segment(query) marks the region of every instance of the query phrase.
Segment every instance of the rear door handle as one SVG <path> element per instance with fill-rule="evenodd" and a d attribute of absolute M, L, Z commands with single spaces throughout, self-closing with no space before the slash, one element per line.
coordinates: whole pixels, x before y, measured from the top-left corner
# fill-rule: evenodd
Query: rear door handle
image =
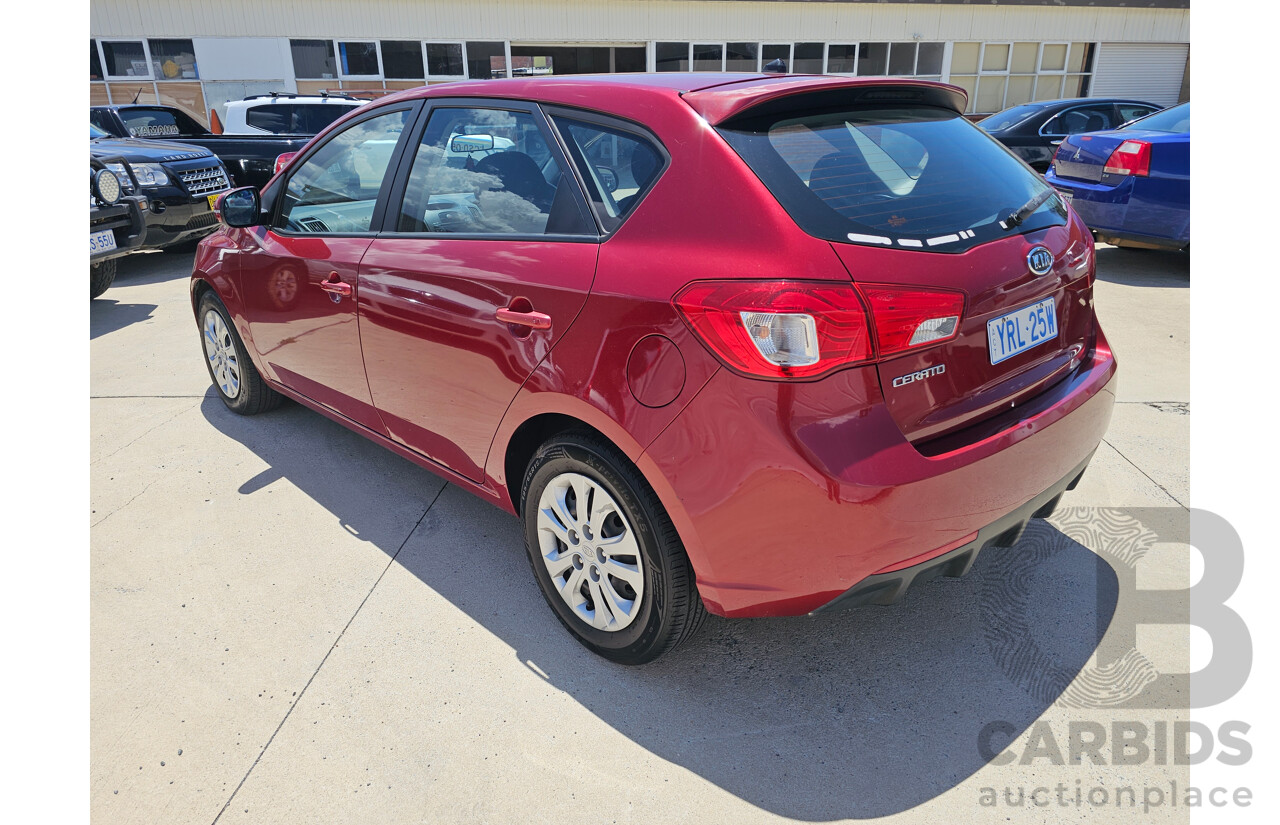
<path fill-rule="evenodd" d="M 331 294 L 335 300 L 342 297 L 350 297 L 352 293 L 353 289 L 351 285 L 342 281 L 340 276 L 336 271 L 330 273 L 327 279 L 319 284 L 321 289 Z"/>
<path fill-rule="evenodd" d="M 500 322 L 528 327 L 532 329 L 549 329 L 553 323 L 549 315 L 534 311 L 520 311 L 514 310 L 509 307 L 497 309 L 494 316 Z"/>

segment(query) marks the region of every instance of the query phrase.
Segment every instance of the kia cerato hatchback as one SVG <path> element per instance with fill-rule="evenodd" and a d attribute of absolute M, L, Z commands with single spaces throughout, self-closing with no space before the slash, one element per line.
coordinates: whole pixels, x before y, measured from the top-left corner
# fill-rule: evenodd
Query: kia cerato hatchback
<path fill-rule="evenodd" d="M 485 81 L 403 92 L 362 107 L 321 133 L 261 191 L 233 190 L 218 203 L 225 226 L 200 246 L 190 289 L 210 373 L 227 407 L 241 414 L 262 412 L 288 396 L 522 518 L 532 572 L 556 616 L 583 645 L 616 662 L 647 662 L 691 635 L 709 612 L 729 617 L 783 616 L 896 600 L 911 583 L 967 571 L 983 546 L 1015 543 L 1029 517 L 1047 515 L 1081 477 L 1110 420 L 1116 364 L 1093 312 L 1094 254 L 1089 231 L 1043 180 L 963 117 L 965 94 L 955 87 L 913 80 L 732 74 L 657 74 Z"/>

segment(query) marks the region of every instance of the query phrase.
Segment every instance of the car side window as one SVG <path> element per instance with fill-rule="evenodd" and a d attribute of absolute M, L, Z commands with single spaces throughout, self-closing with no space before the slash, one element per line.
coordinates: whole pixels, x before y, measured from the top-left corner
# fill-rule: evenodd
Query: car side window
<path fill-rule="evenodd" d="M 635 132 L 563 116 L 553 116 L 553 120 L 568 145 L 571 156 L 588 188 L 589 195 L 598 218 L 606 230 L 611 230 L 633 211 L 662 170 L 665 161 L 661 152 L 648 140 Z"/>
<path fill-rule="evenodd" d="M 560 169 L 547 139 L 532 113 L 497 109 L 441 107 L 433 111 L 415 153 L 397 223 L 399 232 L 510 235 L 583 235 L 595 233 L 573 190 L 574 184 Z"/>
<path fill-rule="evenodd" d="M 1111 129 L 1117 125 L 1110 105 L 1091 105 L 1078 107 L 1064 111 L 1050 121 L 1043 129 L 1044 134 L 1060 136 Z"/>
<path fill-rule="evenodd" d="M 1124 104 L 1119 104 L 1117 108 L 1119 112 L 1120 122 L 1125 123 L 1143 117 L 1156 111 L 1154 107 L 1142 105 Z"/>
<path fill-rule="evenodd" d="M 274 226 L 296 233 L 356 233 L 369 231 L 380 189 L 399 138 L 409 119 L 410 109 L 391 112 L 358 122 L 333 136 L 290 176 L 283 195 L 281 209 Z"/>

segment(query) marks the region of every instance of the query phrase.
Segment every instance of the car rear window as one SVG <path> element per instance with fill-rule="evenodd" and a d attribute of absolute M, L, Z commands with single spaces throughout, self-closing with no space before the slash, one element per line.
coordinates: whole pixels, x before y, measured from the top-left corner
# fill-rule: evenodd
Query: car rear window
<path fill-rule="evenodd" d="M 277 134 L 315 135 L 356 107 L 337 104 L 286 104 L 276 103 L 249 108 L 246 112 L 246 125 Z"/>
<path fill-rule="evenodd" d="M 1129 124 L 1122 128 L 1136 130 L 1159 131 L 1173 133 L 1190 133 L 1190 106 L 1189 102 L 1153 114 Z"/>
<path fill-rule="evenodd" d="M 1012 232 L 1000 225 L 1003 220 L 1050 187 L 990 136 L 952 110 L 918 105 L 785 113 L 739 118 L 717 129 L 760 178 L 804 231 L 827 240 L 957 253 Z M 1024 232 L 1066 223 L 1066 208 L 1058 197 L 1052 195 L 1015 230 Z"/>
<path fill-rule="evenodd" d="M 208 132 L 192 118 L 177 110 L 158 108 L 131 107 L 118 110 L 119 115 L 132 135 L 136 137 L 158 137 L 199 136 Z"/>

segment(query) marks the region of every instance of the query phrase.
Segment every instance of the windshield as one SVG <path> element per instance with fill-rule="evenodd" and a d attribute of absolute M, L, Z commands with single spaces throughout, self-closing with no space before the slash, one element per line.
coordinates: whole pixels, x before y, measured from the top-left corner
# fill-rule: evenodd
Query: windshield
<path fill-rule="evenodd" d="M 90 139 L 96 139 L 102 138 L 110 136 L 107 132 L 91 124 L 90 127 Z"/>
<path fill-rule="evenodd" d="M 180 111 L 164 108 L 131 107 L 118 109 L 118 114 L 134 137 L 153 137 L 204 136 L 208 131 L 192 118 Z"/>
<path fill-rule="evenodd" d="M 978 122 L 978 126 L 989 132 L 1007 129 L 1019 124 L 1038 112 L 1043 111 L 1044 106 L 1028 104 L 1014 107 L 990 116 Z"/>
<path fill-rule="evenodd" d="M 958 253 L 1015 230 L 1000 223 L 1050 187 L 1007 150 L 956 112 L 933 107 L 913 106 L 820 112 L 798 116 L 773 115 L 741 120 L 718 128 L 805 232 L 829 240 Z M 1018 224 L 1018 233 L 1066 223 L 1066 210 L 1058 197 L 1050 196 Z"/>
<path fill-rule="evenodd" d="M 1190 133 L 1190 104 L 1188 102 L 1158 112 L 1124 126 L 1123 129 L 1157 131 L 1172 133 Z"/>

